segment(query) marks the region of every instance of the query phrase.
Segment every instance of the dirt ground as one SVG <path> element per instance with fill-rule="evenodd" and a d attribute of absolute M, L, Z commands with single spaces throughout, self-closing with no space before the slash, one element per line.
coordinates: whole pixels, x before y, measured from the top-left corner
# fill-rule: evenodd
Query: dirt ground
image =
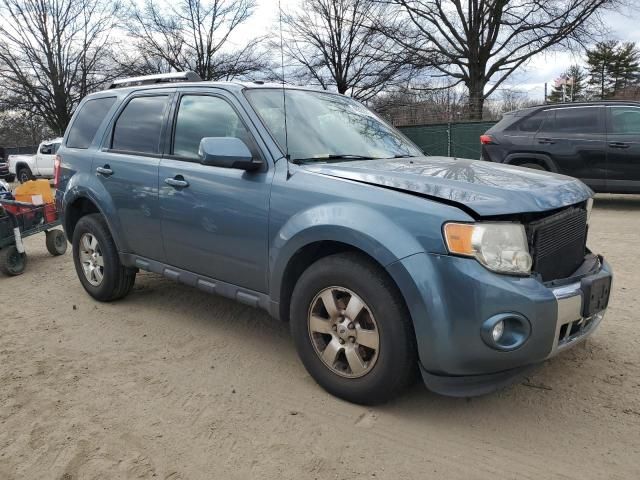
<path fill-rule="evenodd" d="M 640 196 L 599 196 L 592 217 L 590 247 L 604 254 L 614 266 L 616 276 L 610 309 L 600 329 L 588 342 L 548 362 L 521 384 L 481 398 L 453 399 L 432 394 L 419 384 L 395 402 L 374 409 L 355 406 L 329 396 L 314 383 L 296 357 L 287 325 L 269 318 L 265 313 L 168 281 L 156 275 L 140 273 L 134 292 L 122 302 L 104 305 L 91 300 L 77 281 L 70 254 L 54 259 L 46 253 L 43 235 L 25 241 L 30 261 L 26 274 L 15 278 L 0 277 L 0 479 L 115 479 L 124 478 L 203 479 L 398 479 L 423 478 L 470 479 L 496 478 L 537 479 L 563 478 L 624 479 L 640 478 L 640 331 L 638 289 L 640 285 Z"/>

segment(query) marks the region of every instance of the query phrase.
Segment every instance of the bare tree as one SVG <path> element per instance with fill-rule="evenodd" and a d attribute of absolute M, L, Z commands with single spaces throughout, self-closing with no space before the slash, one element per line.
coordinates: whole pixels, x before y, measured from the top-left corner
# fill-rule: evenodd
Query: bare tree
<path fill-rule="evenodd" d="M 395 4 L 399 13 L 389 26 L 379 22 L 384 30 L 393 40 L 413 54 L 413 62 L 418 66 L 434 68 L 443 76 L 452 78 L 455 82 L 464 84 L 468 88 L 470 117 L 474 119 L 481 119 L 485 99 L 490 95 L 513 73 L 535 55 L 551 48 L 569 45 L 593 33 L 599 10 L 618 4 L 618 0 L 379 0 L 385 3 Z"/>
<path fill-rule="evenodd" d="M 290 62 L 299 67 L 300 75 L 318 83 L 323 88 L 335 87 L 339 93 L 346 93 L 357 99 L 364 100 L 370 99 L 382 90 L 397 82 L 405 76 L 409 67 L 403 60 L 400 49 L 387 38 L 371 26 L 369 18 L 386 15 L 386 7 L 374 0 L 303 0 L 297 10 L 293 13 L 283 15 L 285 30 L 284 50 Z"/>
<path fill-rule="evenodd" d="M 63 133 L 71 117 L 73 110 L 82 97 L 94 90 L 108 80 L 107 66 L 108 52 L 111 42 L 107 36 L 114 26 L 121 7 L 117 1 L 101 0 L 3 0 L 0 6 L 0 82 L 3 88 L 3 100 L 12 107 L 40 115 L 55 134 Z"/>
<path fill-rule="evenodd" d="M 172 69 L 178 71 L 193 70 L 206 80 L 227 80 L 248 75 L 260 70 L 265 66 L 264 57 L 258 51 L 259 38 L 253 39 L 237 50 L 232 49 L 229 40 L 230 35 L 253 14 L 255 0 L 178 0 L 160 3 L 155 0 L 146 0 L 142 8 L 134 7 L 127 26 L 128 32 L 134 43 L 134 56 L 121 63 L 130 74 L 158 73 Z"/>

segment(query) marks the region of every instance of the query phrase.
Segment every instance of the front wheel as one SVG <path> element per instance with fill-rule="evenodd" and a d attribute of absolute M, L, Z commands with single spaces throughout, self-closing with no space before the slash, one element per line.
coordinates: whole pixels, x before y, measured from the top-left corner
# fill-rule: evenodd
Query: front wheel
<path fill-rule="evenodd" d="M 291 330 L 298 353 L 308 372 L 326 390 L 342 399 L 361 404 L 377 404 L 392 399 L 414 379 L 417 364 L 414 333 L 408 311 L 396 287 L 383 269 L 364 257 L 353 253 L 341 253 L 321 259 L 306 270 L 297 282 L 291 301 Z"/>
<path fill-rule="evenodd" d="M 80 281 L 87 292 L 97 300 L 107 302 L 122 298 L 129 293 L 135 282 L 136 271 L 125 267 L 121 264 L 115 244 L 104 219 L 100 214 L 91 214 L 83 217 L 79 220 L 74 230 L 72 243 L 74 264 Z"/>

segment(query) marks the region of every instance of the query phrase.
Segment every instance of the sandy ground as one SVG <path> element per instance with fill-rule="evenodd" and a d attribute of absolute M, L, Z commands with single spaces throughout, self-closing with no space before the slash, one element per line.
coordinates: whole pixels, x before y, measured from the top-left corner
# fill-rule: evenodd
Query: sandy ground
<path fill-rule="evenodd" d="M 640 282 L 640 197 L 600 196 L 593 214 L 590 247 L 604 254 L 615 267 L 616 277 L 610 310 L 600 329 L 587 343 L 552 360 L 523 383 L 483 398 L 451 399 L 430 393 L 419 384 L 392 404 L 370 409 L 353 405 L 329 396 L 312 381 L 297 359 L 286 325 L 253 309 L 173 283 L 153 274 L 140 274 L 134 291 L 126 300 L 112 304 L 97 304 L 86 295 L 76 278 L 70 254 L 54 259 L 46 253 L 43 235 L 26 241 L 30 262 L 27 273 L 17 278 L 0 277 L 0 479 L 107 479 L 132 478 L 195 479 L 320 479 L 501 478 L 534 479 L 564 478 L 625 479 L 640 478 L 640 333 L 638 289 Z"/>

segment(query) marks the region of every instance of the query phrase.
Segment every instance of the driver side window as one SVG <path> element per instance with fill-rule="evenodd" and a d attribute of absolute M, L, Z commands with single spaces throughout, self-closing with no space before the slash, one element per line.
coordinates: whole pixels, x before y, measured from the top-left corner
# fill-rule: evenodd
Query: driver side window
<path fill-rule="evenodd" d="M 173 155 L 190 159 L 198 159 L 198 153 L 200 142 L 204 137 L 233 137 L 242 139 L 256 157 L 254 143 L 250 134 L 235 111 L 226 101 L 219 97 L 200 95 L 185 95 L 181 98 L 176 120 L 173 149 Z"/>

